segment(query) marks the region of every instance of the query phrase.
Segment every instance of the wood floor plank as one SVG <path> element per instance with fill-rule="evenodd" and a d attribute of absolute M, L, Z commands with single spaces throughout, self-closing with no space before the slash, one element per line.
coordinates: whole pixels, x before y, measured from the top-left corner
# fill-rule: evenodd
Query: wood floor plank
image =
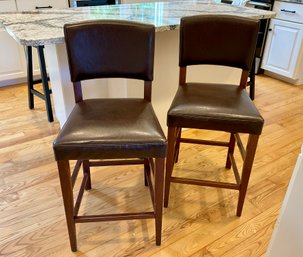
<path fill-rule="evenodd" d="M 193 257 L 204 256 L 201 254 L 207 252 L 211 256 L 229 256 L 229 253 L 235 253 L 235 248 L 238 248 L 240 253 L 243 249 L 248 250 L 241 246 L 248 240 L 253 244 L 249 244 L 248 247 L 254 246 L 254 239 L 256 236 L 264 227 L 271 226 L 279 212 L 281 206 L 277 205 L 273 205 L 273 206 L 260 214 L 254 217 L 248 221 L 229 232 L 220 237 L 216 240 L 209 244 L 205 247 L 199 250 L 191 256 Z M 257 243 L 262 238 L 255 240 Z M 252 255 L 247 256 L 259 256 L 256 254 Z M 264 243 L 268 242 L 268 237 Z"/>

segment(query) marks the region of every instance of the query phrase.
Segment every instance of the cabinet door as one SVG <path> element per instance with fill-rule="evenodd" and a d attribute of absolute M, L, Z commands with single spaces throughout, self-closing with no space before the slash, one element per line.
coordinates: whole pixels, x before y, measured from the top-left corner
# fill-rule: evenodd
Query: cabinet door
<path fill-rule="evenodd" d="M 269 31 L 264 54 L 262 65 L 263 69 L 276 73 L 289 78 L 295 79 L 299 78 L 297 73 L 300 56 L 300 52 L 302 48 L 303 28 L 303 24 L 294 23 L 275 19 L 272 19 L 270 26 L 270 31 Z"/>

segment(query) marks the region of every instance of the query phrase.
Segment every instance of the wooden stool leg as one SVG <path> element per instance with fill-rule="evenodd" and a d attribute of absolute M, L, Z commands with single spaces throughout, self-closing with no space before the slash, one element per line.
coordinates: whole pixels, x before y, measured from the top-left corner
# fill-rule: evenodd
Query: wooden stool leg
<path fill-rule="evenodd" d="M 43 88 L 45 100 L 46 108 L 48 119 L 49 122 L 53 122 L 53 115 L 52 108 L 51 104 L 50 91 L 48 83 L 48 79 L 47 75 L 46 68 L 45 60 L 43 50 L 44 46 L 38 46 L 37 48 L 38 52 L 39 62 L 40 66 L 41 76 Z"/>
<path fill-rule="evenodd" d="M 92 188 L 91 185 L 91 178 L 90 169 L 89 162 L 88 160 L 84 160 L 83 163 L 83 173 L 87 175 L 87 181 L 85 186 L 85 190 L 90 190 Z"/>
<path fill-rule="evenodd" d="M 251 69 L 249 75 L 250 81 L 249 79 L 250 91 L 249 93 L 251 100 L 254 100 L 255 96 L 255 72 L 256 58 L 254 58 L 253 61 Z"/>
<path fill-rule="evenodd" d="M 34 96 L 32 92 L 34 83 L 33 80 L 33 70 L 32 53 L 32 47 L 30 46 L 26 46 L 26 51 L 27 69 L 27 76 L 28 94 L 28 103 L 29 109 L 33 109 L 34 107 Z"/>
<path fill-rule="evenodd" d="M 154 176 L 155 180 L 155 184 L 154 195 L 155 193 L 154 202 L 155 220 L 156 240 L 156 245 L 161 245 L 162 224 L 162 220 L 163 202 L 163 197 L 164 177 L 164 165 L 165 159 L 163 158 L 156 158 L 155 163 L 155 172 Z"/>
<path fill-rule="evenodd" d="M 246 156 L 243 165 L 241 183 L 239 194 L 237 210 L 237 216 L 241 216 L 242 211 L 248 185 L 254 159 L 257 146 L 259 137 L 258 135 L 249 135 L 246 151 Z"/>
<path fill-rule="evenodd" d="M 166 167 L 165 188 L 164 201 L 164 207 L 168 207 L 168 203 L 170 188 L 170 180 L 172 173 L 174 165 L 175 157 L 175 152 L 176 136 L 177 138 L 176 131 L 177 129 L 174 127 L 169 127 L 168 130 L 168 134 L 167 138 L 168 142 L 167 152 Z"/>
<path fill-rule="evenodd" d="M 64 205 L 67 224 L 70 242 L 71 249 L 73 252 L 77 251 L 76 232 L 76 228 L 74 218 L 74 203 L 72 187 L 71 176 L 69 162 L 70 161 L 57 161 L 58 168 L 62 193 Z"/>
<path fill-rule="evenodd" d="M 144 159 L 144 185 L 147 186 L 148 186 L 147 175 L 150 170 L 149 160 L 148 159 Z"/>
<path fill-rule="evenodd" d="M 227 156 L 226 163 L 225 167 L 228 169 L 232 168 L 231 167 L 230 154 L 233 154 L 234 153 L 235 143 L 235 138 L 234 134 L 231 133 L 230 135 L 230 139 L 229 143 Z"/>
<path fill-rule="evenodd" d="M 179 154 L 180 148 L 180 140 L 182 132 L 182 128 L 177 128 L 176 134 L 177 133 L 176 137 L 176 141 L 174 157 L 174 162 L 177 163 L 178 161 Z"/>

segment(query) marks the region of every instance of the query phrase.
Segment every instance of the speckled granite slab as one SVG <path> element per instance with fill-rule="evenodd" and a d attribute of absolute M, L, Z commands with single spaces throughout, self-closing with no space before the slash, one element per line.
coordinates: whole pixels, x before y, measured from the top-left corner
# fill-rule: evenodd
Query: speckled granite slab
<path fill-rule="evenodd" d="M 228 5 L 229 4 L 214 3 L 209 0 L 191 0 L 188 1 L 152 2 L 144 3 L 103 6 L 63 9 L 41 10 L 29 12 L 0 14 L 0 23 L 16 41 L 23 45 L 29 45 L 33 46 L 51 44 L 62 43 L 64 38 L 62 29 L 64 24 L 87 20 L 106 19 L 128 20 L 152 24 L 156 26 L 156 31 L 174 30 L 178 27 L 181 17 L 186 16 L 209 14 L 216 15 L 221 14 L 242 16 L 257 19 L 261 19 L 274 17 L 275 13 L 251 8 Z"/>

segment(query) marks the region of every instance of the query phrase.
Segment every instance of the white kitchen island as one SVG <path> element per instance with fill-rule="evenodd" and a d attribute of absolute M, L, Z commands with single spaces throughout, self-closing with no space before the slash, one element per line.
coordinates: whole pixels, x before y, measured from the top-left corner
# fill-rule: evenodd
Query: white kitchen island
<path fill-rule="evenodd" d="M 143 3 L 77 8 L 42 10 L 19 13 L 0 13 L 0 23 L 16 41 L 23 45 L 32 46 L 44 45 L 47 65 L 53 92 L 55 114 L 62 127 L 74 105 L 74 98 L 69 73 L 63 33 L 64 24 L 87 20 L 106 19 L 130 20 L 156 25 L 156 39 L 155 64 L 152 101 L 162 127 L 166 131 L 166 113 L 177 88 L 178 76 L 178 44 L 179 40 L 178 27 L 181 17 L 186 16 L 209 14 L 214 15 L 224 14 L 241 16 L 256 19 L 267 19 L 275 16 L 274 12 L 265 11 L 251 8 L 229 5 L 202 0 L 185 1 L 149 2 Z M 106 79 L 86 81 L 83 91 L 84 97 L 88 98 L 111 97 L 133 97 L 142 96 L 143 88 L 137 81 L 118 79 Z M 189 71 L 189 77 L 193 79 L 199 77 L 201 81 L 209 81 L 215 77 L 219 81 L 229 83 L 237 82 L 241 72 L 224 67 L 215 67 L 205 66 L 201 73 L 193 69 Z"/>

